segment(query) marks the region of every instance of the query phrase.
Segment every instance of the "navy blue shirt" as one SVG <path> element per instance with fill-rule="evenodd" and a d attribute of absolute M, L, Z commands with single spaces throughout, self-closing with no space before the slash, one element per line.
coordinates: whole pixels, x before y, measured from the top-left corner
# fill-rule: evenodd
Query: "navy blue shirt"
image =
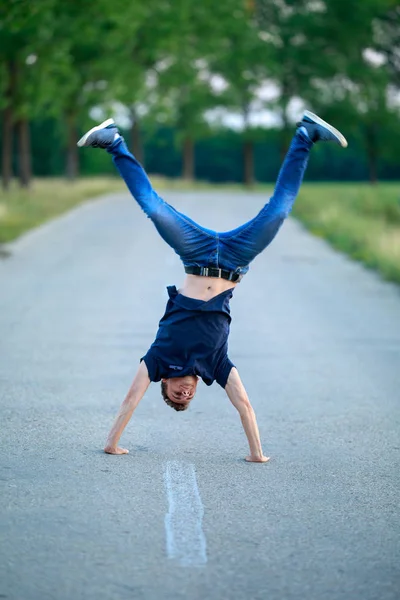
<path fill-rule="evenodd" d="M 233 364 L 227 356 L 229 330 L 231 321 L 229 301 L 232 296 L 232 289 L 226 291 L 207 301 L 190 298 L 179 293 L 174 285 L 167 288 L 169 297 L 165 313 L 160 322 L 156 339 L 145 356 L 140 360 L 144 360 L 148 370 L 150 381 L 156 382 L 164 378 L 170 378 L 194 375 L 201 377 L 205 384 L 209 386 L 215 381 L 224 388 Z"/>

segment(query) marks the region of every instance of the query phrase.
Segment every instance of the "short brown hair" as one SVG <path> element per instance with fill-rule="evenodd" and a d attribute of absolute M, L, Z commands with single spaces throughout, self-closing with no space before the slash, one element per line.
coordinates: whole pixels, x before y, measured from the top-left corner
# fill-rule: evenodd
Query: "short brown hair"
<path fill-rule="evenodd" d="M 174 410 L 179 411 L 183 411 L 187 409 L 189 405 L 190 404 L 181 404 L 170 400 L 167 394 L 165 382 L 161 381 L 161 393 L 163 398 L 167 405 L 173 408 Z"/>

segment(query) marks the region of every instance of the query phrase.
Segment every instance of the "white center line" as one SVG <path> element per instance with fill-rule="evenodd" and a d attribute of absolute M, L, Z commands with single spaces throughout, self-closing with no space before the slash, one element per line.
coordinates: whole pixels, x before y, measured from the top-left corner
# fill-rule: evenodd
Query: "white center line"
<path fill-rule="evenodd" d="M 196 480 L 195 468 L 193 464 L 175 461 L 171 461 L 166 464 L 164 477 L 169 506 L 169 510 L 165 517 L 166 540 L 167 554 L 169 558 L 177 560 L 181 566 L 198 566 L 207 564 L 206 541 L 202 526 L 202 522 L 204 511 Z"/>

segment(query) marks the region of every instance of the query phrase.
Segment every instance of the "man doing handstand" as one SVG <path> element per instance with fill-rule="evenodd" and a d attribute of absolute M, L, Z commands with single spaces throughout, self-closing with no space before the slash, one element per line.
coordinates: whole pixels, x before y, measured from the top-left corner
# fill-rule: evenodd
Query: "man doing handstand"
<path fill-rule="evenodd" d="M 173 248 L 183 262 L 186 277 L 181 288 L 168 287 L 169 298 L 165 313 L 160 322 L 156 339 L 141 361 L 136 375 L 111 429 L 104 450 L 111 454 L 125 454 L 129 451 L 117 445 L 123 431 L 151 382 L 161 381 L 161 393 L 166 403 L 178 412 L 187 409 L 195 394 L 199 377 L 209 386 L 215 381 L 223 388 L 239 413 L 249 445 L 250 453 L 245 460 L 252 462 L 265 462 L 269 459 L 263 455 L 255 414 L 237 370 L 228 357 L 228 339 L 231 320 L 229 302 L 235 288 L 249 268 L 251 261 L 270 244 L 291 210 L 299 189 L 307 164 L 310 150 L 316 141 L 334 141 L 343 147 L 347 147 L 347 141 L 339 131 L 309 111 L 305 112 L 299 124 L 280 171 L 273 196 L 255 218 L 231 231 L 219 232 L 202 227 L 161 199 L 153 189 L 144 170 L 128 149 L 113 120 L 109 119 L 89 131 L 79 140 L 78 145 L 105 148 L 112 156 L 115 164 L 131 193 L 145 213 L 151 219 L 162 238 Z"/>

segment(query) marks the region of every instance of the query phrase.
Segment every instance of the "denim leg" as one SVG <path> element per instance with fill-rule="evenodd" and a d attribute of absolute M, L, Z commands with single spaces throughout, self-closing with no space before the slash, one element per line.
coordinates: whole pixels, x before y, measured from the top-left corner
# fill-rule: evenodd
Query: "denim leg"
<path fill-rule="evenodd" d="M 179 212 L 161 198 L 154 190 L 142 166 L 129 151 L 123 139 L 119 137 L 107 151 L 112 155 L 113 161 L 131 193 L 147 216 L 151 219 L 157 230 L 166 243 L 171 246 L 180 257 L 185 265 L 197 265 L 206 266 L 215 252 L 217 244 L 217 234 L 210 230 L 203 228 L 183 214 Z"/>
<path fill-rule="evenodd" d="M 220 245 L 220 254 L 221 264 L 228 265 L 230 269 L 237 269 L 242 273 L 247 272 L 249 263 L 270 244 L 279 230 L 283 222 L 291 211 L 300 187 L 308 161 L 310 148 L 314 145 L 303 132 L 297 131 L 293 139 L 278 176 L 273 196 L 254 219 L 232 231 L 219 233 Z"/>

